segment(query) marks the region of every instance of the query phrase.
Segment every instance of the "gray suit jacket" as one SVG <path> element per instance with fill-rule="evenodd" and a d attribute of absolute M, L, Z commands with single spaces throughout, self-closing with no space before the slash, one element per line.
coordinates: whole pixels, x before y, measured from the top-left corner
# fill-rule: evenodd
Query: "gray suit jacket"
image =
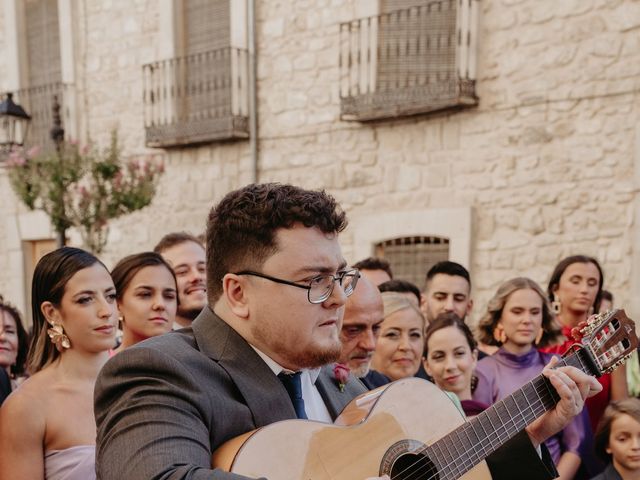
<path fill-rule="evenodd" d="M 147 340 L 116 355 L 103 368 L 96 383 L 95 410 L 98 431 L 96 457 L 97 478 L 102 479 L 239 479 L 244 477 L 210 469 L 211 453 L 227 440 L 254 429 L 282 420 L 297 418 L 291 401 L 283 385 L 264 362 L 242 337 L 206 307 L 193 323 L 192 328 L 173 332 Z M 319 375 L 316 385 L 331 415 L 335 418 L 354 397 L 367 390 L 353 376 L 341 393 L 330 368 L 325 366 Z"/>
<path fill-rule="evenodd" d="M 209 479 L 228 480 L 246 477 L 210 469 L 211 453 L 227 440 L 257 428 L 282 420 L 297 418 L 291 401 L 283 385 L 264 362 L 242 337 L 206 307 L 193 323 L 192 328 L 176 331 L 144 341 L 118 354 L 107 363 L 98 377 L 95 394 L 95 412 L 98 431 L 96 455 L 97 478 L 103 480 L 142 479 Z M 488 460 L 495 480 L 511 480 L 515 472 L 527 471 L 526 475 L 518 474 L 521 480 L 541 480 L 554 478 L 555 469 L 546 462 L 540 462 L 525 433 L 521 434 Z M 342 393 L 339 389 L 330 367 L 323 367 L 316 385 L 331 415 L 334 419 L 353 398 L 367 390 L 361 382 L 351 377 Z"/>

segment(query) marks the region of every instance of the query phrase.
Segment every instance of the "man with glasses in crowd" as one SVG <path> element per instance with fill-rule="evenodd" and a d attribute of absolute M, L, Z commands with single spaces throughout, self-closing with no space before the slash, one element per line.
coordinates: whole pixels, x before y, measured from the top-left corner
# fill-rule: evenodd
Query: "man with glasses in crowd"
<path fill-rule="evenodd" d="M 340 330 L 345 301 L 357 286 L 359 272 L 347 268 L 337 237 L 346 226 L 346 219 L 333 198 L 323 192 L 309 191 L 288 185 L 266 184 L 248 186 L 228 194 L 209 214 L 207 230 L 207 285 L 208 305 L 194 321 L 191 328 L 149 339 L 114 356 L 103 369 L 96 384 L 95 409 L 98 431 L 96 457 L 97 479 L 241 479 L 245 477 L 211 468 L 211 454 L 225 441 L 283 419 L 302 418 L 328 422 L 335 418 L 351 399 L 367 390 L 352 375 L 344 386 L 337 383 L 330 365 L 341 353 Z M 552 418 L 548 418 L 533 432 L 541 436 L 557 431 L 574 412 L 591 384 L 585 377 L 568 372 L 581 383 L 577 384 L 562 372 L 554 382 L 562 398 Z M 525 457 L 534 454 L 532 471 L 547 471 L 530 444 L 523 449 Z M 519 460 L 517 449 L 511 448 L 510 455 Z M 548 474 L 532 478 L 552 478 Z"/>

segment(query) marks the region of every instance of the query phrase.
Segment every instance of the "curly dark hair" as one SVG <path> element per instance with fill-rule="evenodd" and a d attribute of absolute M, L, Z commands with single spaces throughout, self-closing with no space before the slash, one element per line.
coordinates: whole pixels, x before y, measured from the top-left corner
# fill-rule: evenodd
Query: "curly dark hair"
<path fill-rule="evenodd" d="M 490 300 L 487 307 L 487 311 L 478 323 L 478 340 L 488 345 L 501 346 L 502 344 L 494 338 L 494 331 L 502 315 L 507 300 L 511 294 L 518 290 L 527 289 L 533 290 L 541 297 L 542 303 L 542 327 L 544 330 L 541 341 L 537 346 L 542 347 L 552 344 L 560 335 L 560 329 L 551 310 L 549 303 L 544 292 L 536 282 L 526 277 L 518 277 L 509 280 L 500 285 L 494 296 Z"/>
<path fill-rule="evenodd" d="M 209 304 L 213 306 L 223 292 L 222 279 L 227 273 L 250 269 L 259 269 L 267 258 L 278 250 L 275 236 L 277 229 L 290 228 L 298 222 L 309 228 L 316 227 L 325 233 L 340 233 L 347 227 L 346 215 L 341 209 L 335 199 L 324 191 L 310 191 L 292 185 L 275 183 L 265 184 L 251 184 L 227 194 L 210 212 L 207 224 L 207 288 Z"/>

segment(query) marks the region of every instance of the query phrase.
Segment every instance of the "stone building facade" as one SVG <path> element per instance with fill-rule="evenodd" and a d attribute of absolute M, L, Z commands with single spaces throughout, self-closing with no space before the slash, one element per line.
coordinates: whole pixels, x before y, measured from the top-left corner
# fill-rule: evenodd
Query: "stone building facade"
<path fill-rule="evenodd" d="M 374 253 L 378 243 L 401 237 L 429 236 L 448 239 L 448 257 L 471 267 L 477 318 L 500 282 L 514 276 L 527 275 L 545 286 L 554 264 L 564 256 L 580 253 L 596 256 L 604 265 L 606 288 L 614 292 L 617 303 L 638 317 L 640 308 L 640 232 L 640 2 L 630 0 L 472 0 L 478 10 L 475 81 L 476 107 L 363 122 L 341 120 L 341 24 L 391 9 L 394 3 L 375 0 L 258 0 L 255 11 L 257 57 L 257 180 L 288 182 L 311 188 L 324 188 L 337 197 L 352 221 L 342 240 L 346 258 L 352 262 Z M 60 30 L 62 80 L 73 88 L 64 127 L 71 136 L 106 144 L 111 130 L 117 127 L 127 155 L 157 154 L 168 168 L 151 206 L 113 222 L 104 261 L 110 266 L 124 255 L 151 248 L 164 233 L 175 230 L 203 231 L 206 215 L 212 204 L 229 191 L 253 180 L 254 161 L 248 139 L 162 149 L 146 147 L 143 65 L 176 55 L 179 34 L 174 18 L 182 3 L 178 0 L 57 0 Z M 30 243 L 54 237 L 44 214 L 27 211 L 11 193 L 4 170 L 0 166 L 0 292 L 25 309 L 28 297 Z M 16 90 L 22 80 L 13 71 L 22 58 L 14 40 L 24 33 L 16 26 L 21 0 L 4 0 L 0 7 L 0 90 Z M 229 0 L 231 42 L 246 43 L 246 6 L 239 0 Z M 72 244 L 79 238 L 71 231 Z"/>

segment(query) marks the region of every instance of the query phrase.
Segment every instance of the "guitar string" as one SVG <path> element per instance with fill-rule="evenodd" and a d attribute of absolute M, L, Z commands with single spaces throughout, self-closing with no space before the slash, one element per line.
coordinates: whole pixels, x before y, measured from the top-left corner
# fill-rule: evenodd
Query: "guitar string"
<path fill-rule="evenodd" d="M 510 430 L 514 435 L 513 427 L 509 427 L 501 421 L 500 426 L 496 428 L 488 415 L 487 418 L 492 425 L 494 432 L 488 436 L 492 449 L 494 446 L 491 436 L 495 436 L 500 442 L 504 437 L 509 438 L 510 434 L 509 435 Z M 540 393 L 537 387 L 542 386 L 547 391 L 542 393 L 545 400 L 553 399 L 553 395 L 549 389 L 548 383 L 542 382 L 537 382 L 543 384 L 536 386 L 534 383 L 535 379 L 523 386 L 522 390 L 528 386 L 532 387 L 540 399 Z M 447 442 L 436 442 L 430 446 L 426 446 L 415 453 L 421 453 L 431 448 L 437 447 L 441 452 L 440 443 L 445 443 L 445 445 L 449 451 L 449 458 L 453 457 L 446 443 Z M 532 410 L 533 416 L 531 420 L 535 419 L 537 415 L 543 413 L 547 410 L 544 405 L 538 404 L 538 411 L 535 411 L 531 405 L 528 406 Z M 450 467 L 459 459 L 455 459 L 450 462 L 441 466 L 441 470 L 446 471 L 448 469 L 452 472 L 450 473 L 461 474 L 465 472 L 461 471 L 454 472 Z M 397 475 L 404 475 L 409 470 L 422 462 L 418 461 L 411 465 L 392 477 L 392 479 L 399 478 Z M 432 468 L 428 465 L 423 465 L 410 474 L 412 475 L 417 474 L 421 475 L 424 468 Z M 471 442 L 470 448 L 475 448 L 479 445 L 482 445 L 481 440 L 476 443 Z M 475 465 L 474 464 L 469 457 L 469 462 L 464 462 L 469 464 L 471 468 Z M 479 423 L 483 430 L 486 432 L 482 423 L 478 421 L 473 423 Z M 468 427 L 472 424 L 468 423 L 463 425 L 463 427 Z M 476 453 L 476 457 L 481 458 Z M 459 430 L 464 430 L 464 428 L 460 428 Z M 406 477 L 407 480 L 412 477 Z M 518 427 L 518 431 L 522 430 Z M 429 477 L 430 479 L 436 477 Z M 514 422 L 514 427 L 516 427 Z M 469 469 L 464 470 L 468 471 Z"/>
<path fill-rule="evenodd" d="M 540 375 L 523 386 L 519 391 L 523 391 L 527 387 L 533 387 L 533 391 L 537 394 L 538 398 L 542 399 L 538 390 L 538 384 L 544 386 L 546 391 L 543 393 L 544 401 L 551 400 L 555 403 L 557 403 L 552 392 L 549 387 L 549 382 L 540 382 L 539 380 L 544 377 Z M 496 435 L 499 441 L 506 437 L 507 439 L 511 436 L 509 433 L 510 431 L 508 426 L 504 424 L 501 419 L 501 425 L 497 428 L 494 427 L 494 432 L 490 435 Z M 577 359 L 581 367 L 585 370 L 582 360 L 577 352 L 576 353 L 567 358 L 563 358 L 554 368 L 556 368 L 569 365 L 569 361 L 572 360 Z M 454 458 L 449 463 L 442 466 L 441 469 L 444 470 L 449 469 L 452 473 L 461 474 L 467 471 L 475 465 L 471 460 L 470 463 L 470 468 L 463 471 L 454 472 L 450 467 L 456 463 L 460 458 Z M 537 412 L 534 411 L 532 405 L 528 405 L 534 414 L 533 418 L 529 421 L 525 420 L 525 427 L 539 415 L 548 410 L 544 405 L 544 403 L 537 405 L 543 409 Z M 416 466 L 424 462 L 420 461 L 416 461 L 401 471 L 396 475 L 392 477 L 392 480 L 400 478 L 399 475 L 403 475 Z M 425 453 L 428 449 L 437 444 L 439 449 L 440 440 L 430 446 L 426 446 L 416 451 L 416 454 Z M 500 405 L 504 405 L 505 400 L 512 398 L 516 392 L 501 401 L 494 404 L 494 410 L 498 409 Z M 427 464 L 418 467 L 411 475 L 416 474 L 422 474 L 421 470 L 425 468 L 432 468 Z M 476 450 L 478 445 L 482 445 L 480 438 L 478 443 L 471 443 L 470 447 L 472 452 Z M 464 430 L 464 427 L 470 425 L 470 423 L 464 424 L 453 432 L 457 434 L 460 430 Z M 431 480 L 436 478 L 440 475 L 437 471 L 435 475 L 424 480 Z M 484 427 L 479 419 L 478 421 L 472 421 L 474 425 L 480 423 L 484 431 Z M 401 477 L 405 480 L 410 480 L 411 477 Z M 512 417 L 512 420 L 513 427 L 517 427 Z M 491 443 L 491 447 L 495 452 L 494 446 L 489 437 Z M 486 416 L 491 424 L 492 424 L 488 414 Z M 464 460 L 464 467 L 468 463 Z M 522 429 L 518 429 L 514 434 Z M 449 455 L 451 458 L 451 453 L 449 450 Z M 481 458 L 476 453 L 476 457 Z M 502 444 L 500 444 L 496 449 Z"/>
<path fill-rule="evenodd" d="M 515 394 L 518 393 L 524 394 L 525 387 L 533 387 L 533 390 L 541 401 L 537 406 L 542 408 L 542 410 L 535 411 L 530 403 L 530 401 L 528 406 L 533 415 L 530 421 L 526 420 L 522 412 L 519 412 L 525 421 L 525 426 L 531 421 L 535 420 L 539 415 L 551 408 L 544 407 L 544 401 L 551 400 L 553 403 L 552 407 L 558 401 L 552 397 L 557 396 L 555 390 L 550 390 L 549 382 L 535 382 L 543 377 L 541 376 L 534 379 L 510 396 L 503 400 L 511 399 L 516 403 L 516 406 L 520 407 L 515 400 Z M 498 447 L 494 448 L 493 442 L 491 436 L 496 436 L 500 443 L 506 435 L 507 440 L 510 436 L 508 427 L 502 421 L 499 428 L 494 427 L 490 417 L 486 415 L 493 428 L 494 432 L 488 436 L 489 441 L 491 444 L 492 452 L 493 451 L 503 444 L 499 443 Z M 451 474 L 460 475 L 465 473 L 475 466 L 478 462 L 474 463 L 470 456 L 466 458 L 468 459 L 463 462 L 463 471 L 456 467 L 456 471 L 449 467 L 455 464 L 458 459 L 454 459 L 440 468 L 446 474 L 447 468 Z M 577 360 L 580 368 L 585 372 L 587 369 L 578 351 L 576 353 L 568 357 L 562 359 L 555 368 L 568 365 L 574 360 Z M 479 443 L 471 443 L 469 447 L 472 448 L 471 452 L 474 453 L 478 460 L 484 459 L 487 455 L 485 451 L 482 459 L 475 451 L 478 445 L 482 445 L 479 438 Z M 440 442 L 436 442 L 430 446 L 426 446 L 416 453 L 421 453 L 435 446 L 436 446 L 442 451 L 439 446 Z M 415 462 L 415 463 L 401 471 L 398 475 L 402 475 L 421 462 Z M 454 432 L 458 434 L 461 430 L 467 433 L 467 437 L 470 438 L 464 427 L 469 427 L 470 423 L 465 424 Z M 421 475 L 424 468 L 432 468 L 428 465 L 420 467 L 413 473 Z M 544 399 L 540 397 L 540 393 L 538 390 L 538 386 L 544 387 Z M 486 435 L 486 430 L 480 421 L 474 422 L 474 424 L 479 423 Z M 436 472 L 435 476 L 431 476 L 428 480 L 436 478 L 440 474 Z M 515 423 L 512 418 L 513 427 L 517 427 Z M 398 478 L 397 475 L 391 478 Z M 502 400 L 498 403 L 504 403 Z M 500 407 L 497 403 L 496 407 Z M 477 435 L 474 428 L 474 433 Z M 522 427 L 517 430 L 520 431 Z M 466 468 L 468 464 L 469 468 Z"/>
<path fill-rule="evenodd" d="M 456 468 L 455 472 L 452 466 L 457 467 L 460 458 L 454 458 L 448 463 L 441 466 L 440 471 L 429 477 L 423 480 L 432 480 L 438 478 L 442 473 L 446 474 L 445 479 L 451 478 L 447 473 L 458 475 L 464 474 L 476 465 L 470 458 L 464 461 L 463 466 L 470 466 L 462 470 Z M 503 439 L 507 439 L 511 437 L 516 433 L 505 424 L 501 424 L 499 428 L 494 428 L 494 432 L 488 437 L 493 452 L 503 444 Z M 414 478 L 420 479 L 422 474 L 427 472 L 422 472 L 425 468 L 429 469 L 433 467 L 426 465 L 422 465 L 409 474 L 411 476 L 404 476 L 410 469 L 423 462 L 417 461 L 397 474 L 391 477 L 392 480 L 400 478 L 404 480 L 410 480 Z M 543 405 L 539 405 L 538 411 L 534 411 L 533 421 L 539 415 L 548 410 Z M 479 441 L 470 445 L 470 448 L 474 450 L 483 445 L 481 438 Z M 499 444 L 495 449 L 491 437 L 496 437 Z M 426 451 L 435 445 L 435 443 L 421 450 Z M 547 399 L 552 398 L 551 395 L 545 395 Z M 484 451 L 483 460 L 488 454 Z M 476 456 L 480 461 L 480 456 L 476 452 Z M 460 478 L 456 475 L 455 479 Z M 440 442 L 436 442 L 438 445 Z M 413 475 L 419 475 L 416 477 Z"/>
<path fill-rule="evenodd" d="M 554 405 L 557 401 L 554 398 L 555 391 L 551 390 L 549 382 L 540 382 L 535 380 L 539 380 L 543 377 L 541 375 L 521 388 L 520 391 L 524 391 L 527 387 L 534 392 L 542 402 L 536 405 L 537 411 L 533 410 L 533 408 L 529 403 L 529 409 L 532 410 L 533 415 L 530 420 L 525 420 L 525 424 L 521 426 L 517 426 L 512 420 L 513 427 L 518 428 L 515 431 L 503 422 L 499 416 L 500 423 L 498 429 L 494 426 L 490 416 L 487 417 L 494 430 L 492 435 L 489 438 L 491 445 L 492 451 L 497 450 L 504 442 L 504 438 L 508 439 L 516 433 L 522 430 L 525 426 L 547 410 L 544 403 L 550 400 Z M 456 474 L 455 478 L 476 466 L 469 456 L 467 459 L 464 463 L 464 467 L 469 466 L 463 470 L 459 469 L 456 464 L 458 459 L 452 459 L 449 463 L 442 466 L 445 474 L 447 470 L 452 474 Z M 480 438 L 478 443 L 472 443 L 469 447 L 474 453 L 478 445 L 482 445 Z M 493 435 L 498 441 L 498 446 L 495 447 L 491 438 Z M 558 366 L 568 365 L 564 359 Z M 503 407 L 505 402 L 498 402 L 496 410 L 503 404 Z M 482 458 L 486 457 L 488 452 L 484 450 Z M 478 460 L 481 460 L 480 455 L 475 454 Z M 482 422 L 478 421 L 473 424 L 479 423 L 484 428 Z M 543 389 L 541 398 L 539 388 Z M 455 471 L 452 467 L 452 465 L 456 466 Z M 430 479 L 435 477 L 431 476 Z"/>
<path fill-rule="evenodd" d="M 450 478 L 447 474 L 447 470 L 450 474 L 462 475 L 478 464 L 470 460 L 464 462 L 464 466 L 469 465 L 469 468 L 462 470 L 458 469 L 455 472 L 451 466 L 457 466 L 458 458 L 454 458 L 448 463 L 441 466 L 440 471 L 429 477 L 423 480 L 433 480 L 439 477 L 443 472 L 446 476 L 443 480 Z M 491 433 L 488 438 L 491 444 L 492 452 L 503 444 L 503 439 L 512 437 L 515 432 L 504 424 L 497 428 L 494 428 L 494 432 Z M 401 478 L 404 480 L 410 480 L 414 478 L 420 479 L 422 474 L 427 473 L 421 470 L 433 468 L 429 465 L 422 465 L 409 474 L 411 476 L 403 476 L 410 470 L 423 462 L 417 461 L 390 478 L 393 480 Z M 548 410 L 541 404 L 538 411 L 533 411 L 534 415 L 531 421 L 535 420 L 537 416 Z M 415 453 L 422 453 L 435 446 L 442 451 L 439 445 L 442 442 L 435 442 L 435 443 L 422 449 Z M 470 445 L 471 449 L 475 450 L 478 446 L 482 446 L 482 441 L 480 438 L 479 441 Z M 499 446 L 494 449 L 493 442 L 491 438 L 493 436 L 498 440 Z M 548 399 L 553 397 L 549 394 L 544 396 Z M 483 459 L 487 456 L 486 452 L 484 452 Z M 480 455 L 476 454 L 476 456 L 480 461 Z"/>

